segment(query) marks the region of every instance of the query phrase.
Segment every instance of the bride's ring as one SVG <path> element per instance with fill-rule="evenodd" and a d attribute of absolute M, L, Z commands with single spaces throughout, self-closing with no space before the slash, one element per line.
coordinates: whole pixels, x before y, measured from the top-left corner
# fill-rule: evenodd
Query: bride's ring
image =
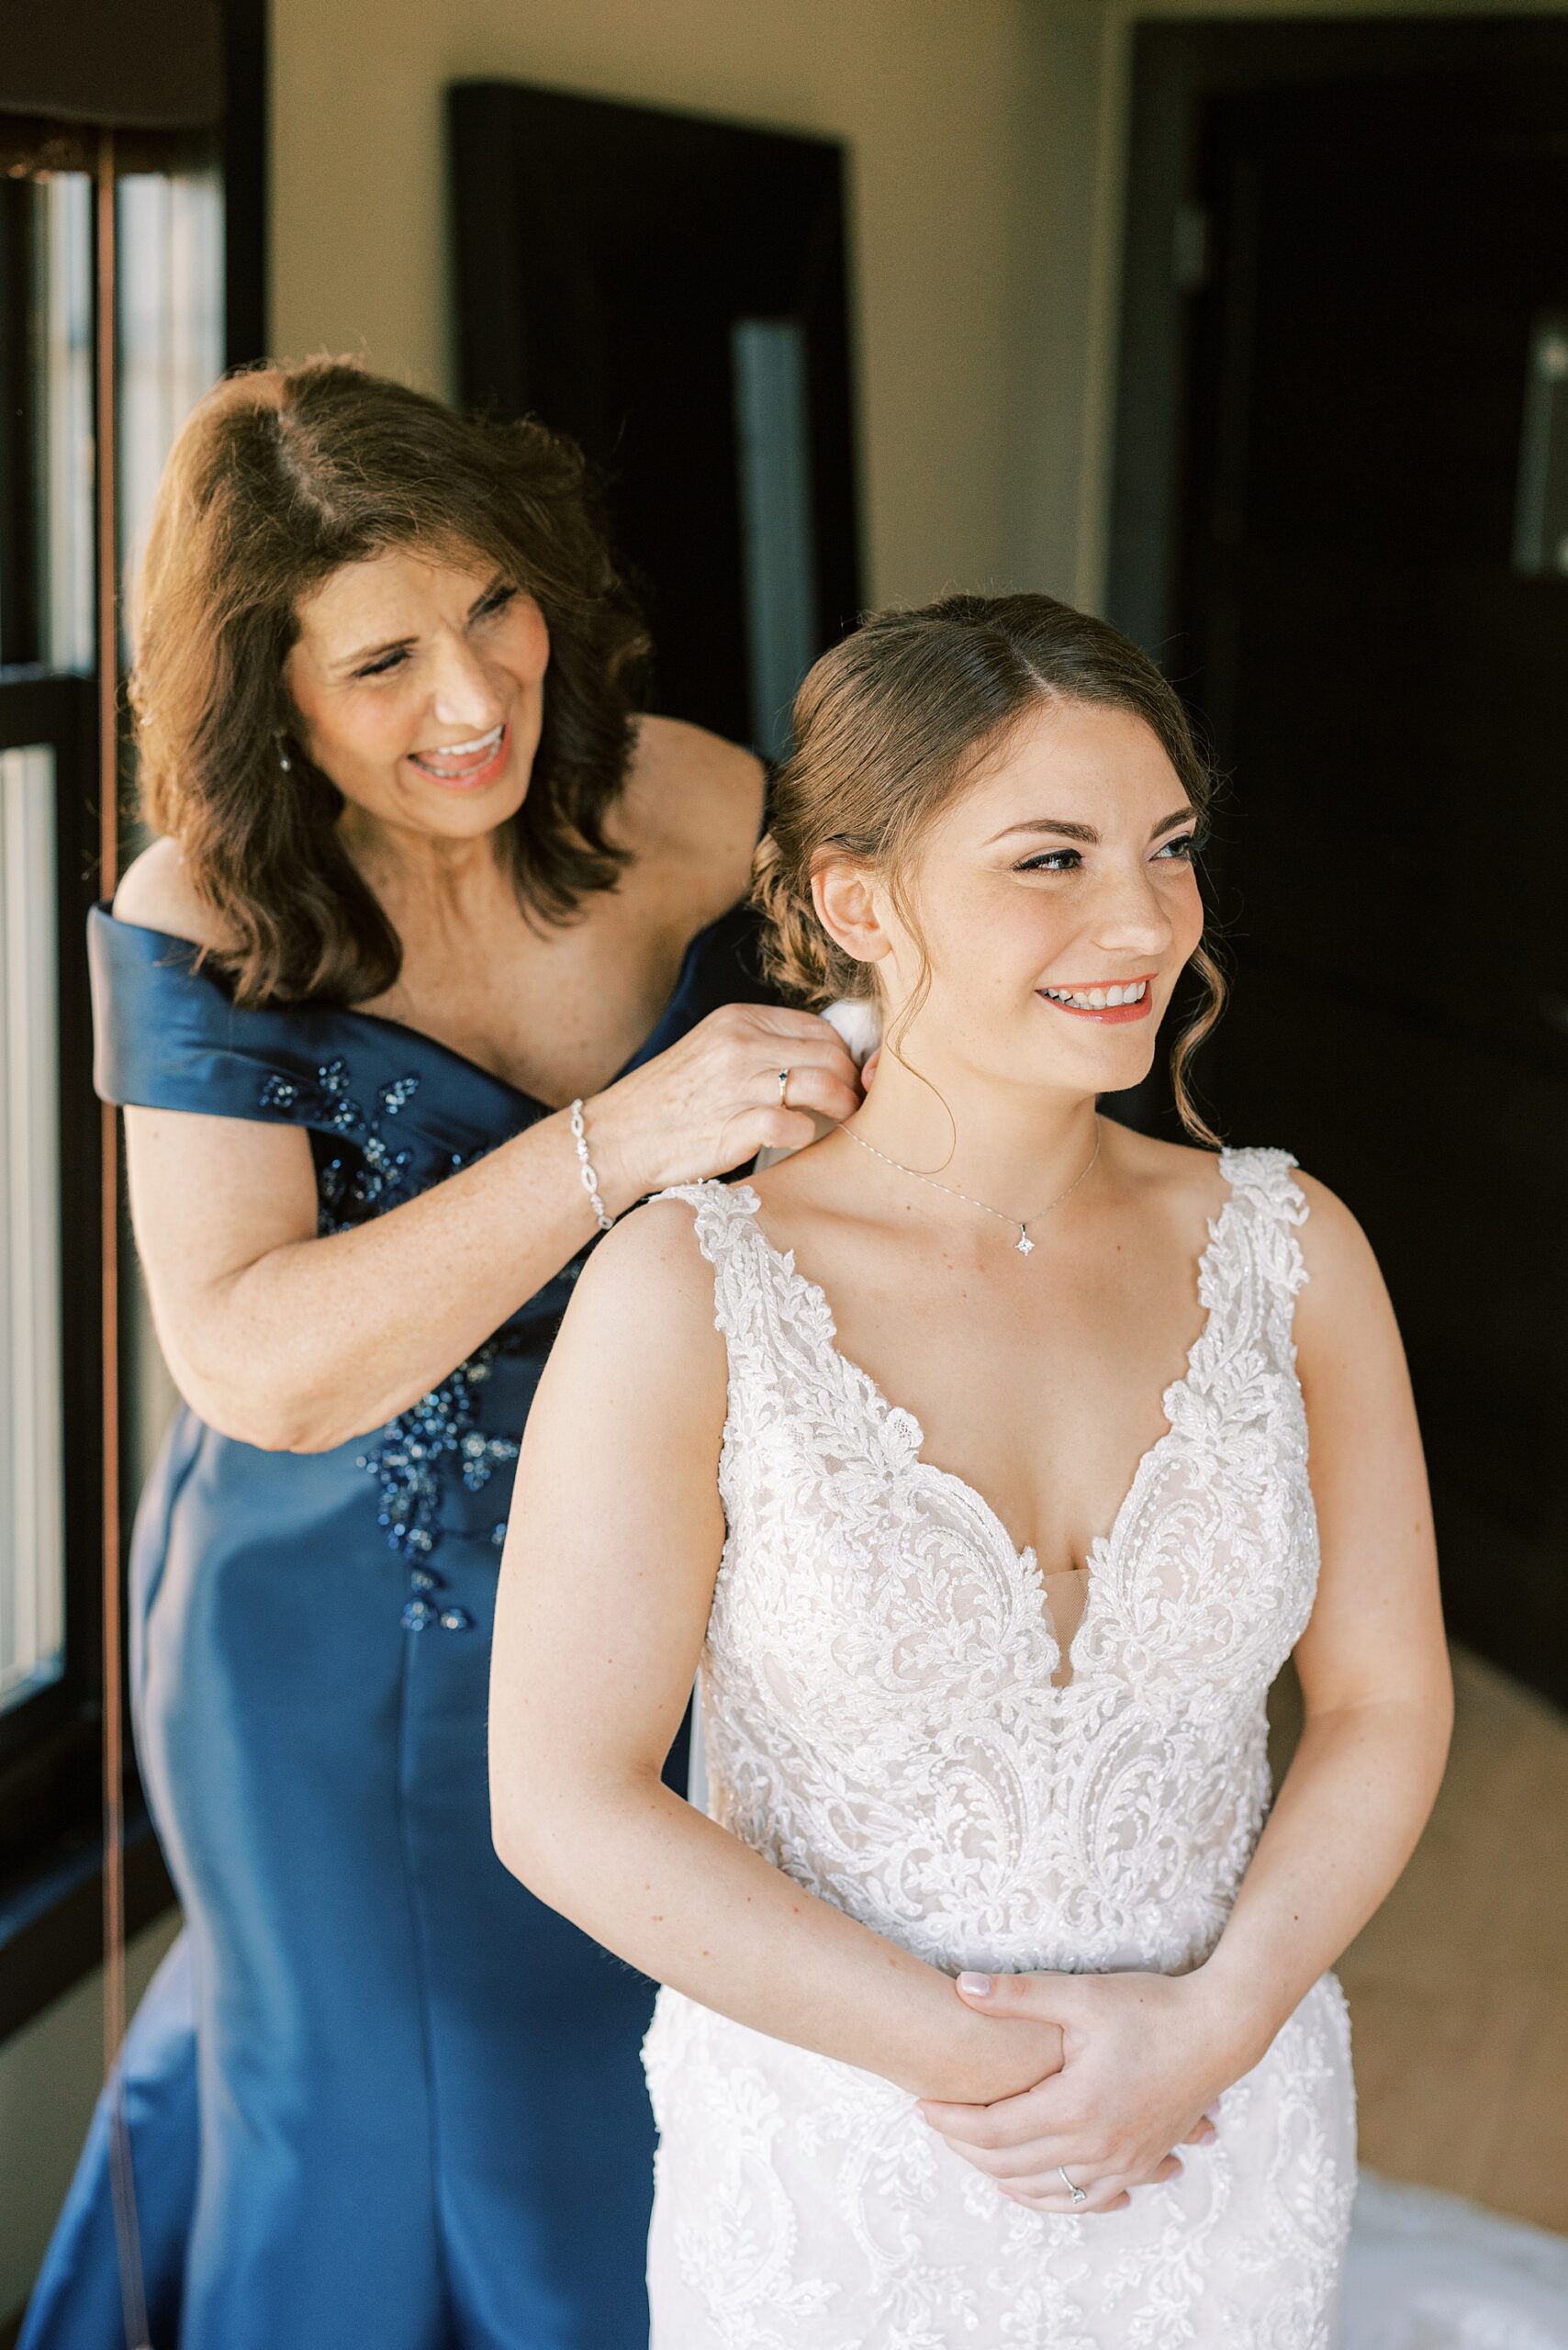
<path fill-rule="evenodd" d="M 790 1070 L 786 1067 L 778 1072 L 778 1101 L 780 1107 L 787 1106 L 787 1088 Z"/>
<path fill-rule="evenodd" d="M 1070 2179 L 1064 2167 L 1058 2165 L 1058 2174 L 1070 2197 L 1075 2208 L 1082 2206 L 1087 2200 L 1087 2192 Z"/>

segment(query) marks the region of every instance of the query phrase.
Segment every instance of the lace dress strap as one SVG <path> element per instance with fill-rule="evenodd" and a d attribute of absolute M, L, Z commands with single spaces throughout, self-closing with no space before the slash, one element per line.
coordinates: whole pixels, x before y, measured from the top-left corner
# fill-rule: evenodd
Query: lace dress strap
<path fill-rule="evenodd" d="M 1283 1150 L 1254 1147 L 1223 1150 L 1220 1169 L 1230 1189 L 1226 1206 L 1212 1227 L 1200 1285 L 1201 1300 L 1211 1310 L 1210 1345 L 1216 1355 L 1229 1356 L 1257 1337 L 1267 1337 L 1276 1359 L 1288 1367 L 1295 1360 L 1292 1331 L 1295 1299 L 1309 1277 L 1296 1233 L 1308 1215 L 1308 1203 L 1291 1172 L 1297 1161 Z"/>
<path fill-rule="evenodd" d="M 1293 1296 L 1309 1278 L 1295 1233 L 1310 1213 L 1305 1196 L 1291 1171 L 1298 1164 L 1293 1155 L 1281 1149 L 1251 1147 L 1224 1150 L 1219 1162 L 1234 1200 L 1241 1203 L 1255 1225 L 1273 1234 L 1275 1244 L 1275 1272 Z"/>
<path fill-rule="evenodd" d="M 825 1295 L 796 1272 L 792 1252 L 777 1252 L 756 1222 L 760 1203 L 750 1184 L 711 1181 L 670 1188 L 657 1196 L 682 1200 L 693 1209 L 695 1238 L 714 1272 L 714 1325 L 727 1341 L 732 1415 L 744 1426 L 753 1406 L 767 1410 L 786 1395 L 796 1412 L 815 1419 L 825 1406 L 831 1413 L 839 1392 L 841 1366 L 834 1352 L 834 1329 Z M 860 1409 L 870 1416 L 870 1402 L 860 1398 Z"/>
<path fill-rule="evenodd" d="M 759 1203 L 750 1185 L 711 1180 L 670 1187 L 655 1196 L 660 1200 L 680 1200 L 692 1209 L 694 1235 L 701 1253 L 714 1270 L 714 1323 L 729 1346 L 732 1369 L 745 1333 L 756 1321 L 755 1295 L 767 1256 L 754 1222 Z"/>
<path fill-rule="evenodd" d="M 655 1195 L 655 1201 L 680 1200 L 692 1208 L 695 1237 L 702 1254 L 720 1275 L 745 1234 L 752 1233 L 758 1202 L 755 1192 L 745 1183 L 727 1184 L 713 1178 L 690 1183 L 671 1186 Z"/>
<path fill-rule="evenodd" d="M 1234 1195 L 1240 1196 L 1271 1216 L 1293 1226 L 1305 1223 L 1308 1213 L 1306 1198 L 1290 1172 L 1298 1164 L 1293 1154 L 1281 1149 L 1260 1147 L 1227 1147 L 1220 1153 L 1220 1169 Z"/>

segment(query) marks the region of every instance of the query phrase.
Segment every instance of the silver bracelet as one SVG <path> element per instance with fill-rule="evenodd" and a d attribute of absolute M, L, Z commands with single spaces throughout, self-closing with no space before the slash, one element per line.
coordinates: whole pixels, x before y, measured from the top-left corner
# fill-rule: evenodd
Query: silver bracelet
<path fill-rule="evenodd" d="M 599 1188 L 598 1179 L 589 1158 L 585 1123 L 583 1098 L 578 1096 L 570 1105 L 570 1126 L 579 1164 L 580 1181 L 592 1206 L 599 1231 L 605 1234 L 612 1229 L 613 1220 L 606 1211 Z"/>

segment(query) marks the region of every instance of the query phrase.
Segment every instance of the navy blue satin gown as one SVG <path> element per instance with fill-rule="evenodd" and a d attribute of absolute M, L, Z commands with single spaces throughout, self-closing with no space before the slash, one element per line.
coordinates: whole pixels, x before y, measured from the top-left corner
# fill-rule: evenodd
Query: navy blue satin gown
<path fill-rule="evenodd" d="M 266 1452 L 223 1436 L 182 1408 L 142 1499 L 132 1548 L 132 1674 L 140 1770 L 187 1925 L 135 2019 L 124 2057 L 154 2350 L 646 2350 L 644 2258 L 655 2139 L 638 2059 L 654 1986 L 533 1899 L 502 1867 L 490 1847 L 485 1750 L 487 1659 L 498 1566 L 519 1434 L 581 1259 L 568 1266 L 427 1396 L 385 1427 L 320 1455 Z M 320 1008 L 240 1010 L 184 943 L 95 912 L 89 925 L 101 1094 L 112 1101 L 304 1127 L 311 1142 L 323 1232 L 386 1213 L 547 1114 L 544 1106 L 424 1035 L 380 1017 Z M 123 2338 L 101 2108 L 32 2300 L 18 2350 L 112 2350 Z M 676 991 L 636 1062 L 661 1051 L 722 1002 L 760 1000 L 751 918 L 738 908 L 692 941 Z"/>

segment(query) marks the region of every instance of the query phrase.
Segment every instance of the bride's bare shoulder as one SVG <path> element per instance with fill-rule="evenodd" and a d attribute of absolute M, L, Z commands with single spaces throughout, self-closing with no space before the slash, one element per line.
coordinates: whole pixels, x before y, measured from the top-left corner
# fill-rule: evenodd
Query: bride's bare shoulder
<path fill-rule="evenodd" d="M 1150 1203 L 1158 1203 L 1180 1214 L 1212 1214 L 1223 1203 L 1226 1188 L 1217 1150 L 1197 1145 L 1173 1142 L 1138 1131 L 1102 1113 L 1102 1150 L 1123 1181 Z"/>
<path fill-rule="evenodd" d="M 661 1194 L 622 1216 L 592 1252 L 579 1280 L 564 1331 L 592 1320 L 594 1343 L 611 1347 L 623 1344 L 669 1358 L 713 1356 L 715 1348 L 713 1270 L 698 1240 L 694 1206 L 685 1198 Z"/>
<path fill-rule="evenodd" d="M 548 1458 L 568 1463 L 615 1461 L 615 1473 L 655 1475 L 666 1490 L 672 1477 L 689 1477 L 693 1498 L 712 1492 L 728 1403 L 727 1348 L 715 1325 L 714 1273 L 698 1247 L 691 1207 L 680 1200 L 660 1199 L 629 1212 L 593 1249 L 577 1281 L 543 1371 L 523 1443 L 524 1463 Z"/>
<path fill-rule="evenodd" d="M 1294 1176 L 1305 1202 L 1306 1216 L 1297 1237 L 1308 1280 L 1297 1310 L 1297 1331 L 1310 1353 L 1321 1325 L 1333 1321 L 1342 1323 L 1347 1313 L 1381 1319 L 1391 1314 L 1382 1273 L 1369 1237 L 1350 1208 L 1321 1181 L 1297 1168 Z"/>
<path fill-rule="evenodd" d="M 1308 1280 L 1297 1313 L 1298 1330 L 1310 1334 L 1319 1322 L 1353 1303 L 1372 1312 L 1382 1311 L 1384 1295 L 1381 1275 L 1368 1237 L 1351 1210 L 1325 1182 L 1294 1166 L 1291 1173 L 1306 1210 L 1296 1235 Z M 1199 1216 L 1211 1220 L 1230 1194 L 1218 1152 L 1200 1147 L 1174 1144 L 1108 1124 L 1119 1166 L 1133 1182 L 1146 1186 L 1148 1202 L 1160 1203 L 1182 1223 L 1194 1225 Z"/>

